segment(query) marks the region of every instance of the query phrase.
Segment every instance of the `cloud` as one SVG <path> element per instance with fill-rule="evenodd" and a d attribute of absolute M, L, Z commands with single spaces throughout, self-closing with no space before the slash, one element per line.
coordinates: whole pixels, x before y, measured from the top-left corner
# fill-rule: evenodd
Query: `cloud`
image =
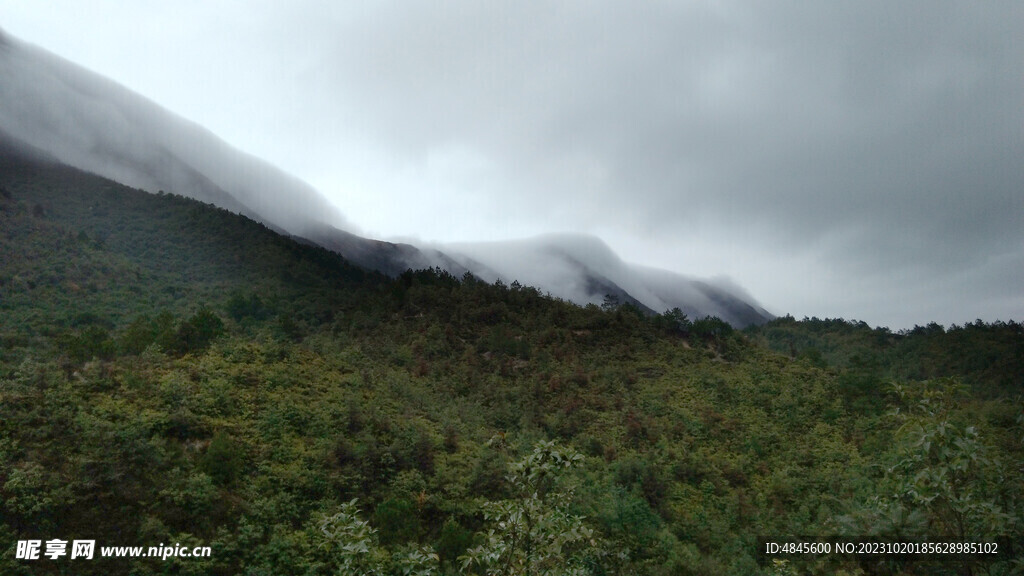
<path fill-rule="evenodd" d="M 960 4 L 923 2 L 654 2 L 641 5 L 607 2 L 406 2 L 342 3 L 308 0 L 294 4 L 259 4 L 239 14 L 234 6 L 180 6 L 179 27 L 144 23 L 146 10 L 104 10 L 103 22 L 61 27 L 59 38 L 74 37 L 75 29 L 145 29 L 136 58 L 160 58 L 134 65 L 117 40 L 91 32 L 85 46 L 115 45 L 106 55 L 161 93 L 144 92 L 210 127 L 233 143 L 294 171 L 334 199 L 354 222 L 384 235 L 414 235 L 434 241 L 496 240 L 554 232 L 598 233 L 623 259 L 697 275 L 728 274 L 775 313 L 853 317 L 901 328 L 922 323 L 1024 317 L 1017 287 L 1022 273 L 999 268 L 1024 254 L 1024 106 L 1024 44 L 1017 41 L 1024 5 L 1012 1 Z M 175 87 L 183 77 L 197 80 L 204 92 Z M 39 18 L 40 35 L 55 26 L 52 18 Z"/>
<path fill-rule="evenodd" d="M 0 131 L 33 147 L 44 150 L 61 161 L 154 193 L 159 190 L 190 196 L 239 212 L 296 234 L 316 223 L 346 226 L 342 215 L 310 186 L 256 158 L 237 151 L 205 129 L 175 115 L 119 85 L 41 49 L 0 36 L 0 115 Z"/>
<path fill-rule="evenodd" d="M 750 239 L 733 251 L 739 259 L 759 251 L 749 243 L 766 244 L 781 255 L 813 251 L 818 272 L 840 283 L 862 277 L 881 279 L 906 276 L 940 287 L 951 277 L 969 273 L 993 254 L 1019 249 L 1024 232 L 1024 167 L 1022 50 L 1012 23 L 1024 17 L 1020 5 L 1010 3 L 964 6 L 923 3 L 656 3 L 642 7 L 598 4 L 455 3 L 378 8 L 350 16 L 339 29 L 334 50 L 325 51 L 336 93 L 344 93 L 363 136 L 398 155 L 400 163 L 424 163 L 438 147 L 463 147 L 488 160 L 492 179 L 507 184 L 489 199 L 506 204 L 508 218 L 533 218 L 575 229 L 655 230 L 683 245 L 711 226 Z M 862 314 L 884 304 L 886 293 L 873 293 Z M 781 282 L 801 282 L 783 270 Z M 758 279 L 742 278 L 757 293 Z M 848 306 L 836 306 L 836 313 L 851 313 Z"/>

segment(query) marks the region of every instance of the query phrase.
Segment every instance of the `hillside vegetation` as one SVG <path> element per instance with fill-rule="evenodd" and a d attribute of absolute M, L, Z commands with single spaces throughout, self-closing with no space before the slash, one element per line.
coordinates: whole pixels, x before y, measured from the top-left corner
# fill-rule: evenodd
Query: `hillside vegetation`
<path fill-rule="evenodd" d="M 1022 570 L 1024 519 L 1024 329 L 1014 322 L 892 332 L 849 321 L 783 318 L 743 332 L 715 319 L 688 319 L 677 311 L 651 316 L 627 305 L 577 307 L 518 284 L 491 284 L 434 270 L 410 271 L 392 279 L 351 266 L 337 256 L 237 215 L 171 194 L 146 194 L 70 168 L 9 156 L 0 163 L 0 574 L 79 574 L 839 574 L 1010 574 Z M 995 543 L 997 555 L 765 555 L 764 543 L 866 541 Z M 98 546 L 211 546 L 210 558 L 15 559 L 15 541 L 95 539 Z"/>

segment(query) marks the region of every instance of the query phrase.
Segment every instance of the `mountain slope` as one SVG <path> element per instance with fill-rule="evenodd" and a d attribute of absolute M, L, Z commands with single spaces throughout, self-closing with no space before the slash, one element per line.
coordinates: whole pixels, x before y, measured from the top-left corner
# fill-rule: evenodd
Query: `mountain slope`
<path fill-rule="evenodd" d="M 122 326 L 134 315 L 194 311 L 198 304 L 222 300 L 230 290 L 258 291 L 287 303 L 297 322 L 327 317 L 349 306 L 354 284 L 381 282 L 384 277 L 354 266 L 328 250 L 302 244 L 246 217 L 178 196 L 149 194 L 50 160 L 40 154 L 12 148 L 0 141 L 0 231 L 0 309 L 4 309 L 2 330 L 17 341 L 34 341 L 47 333 L 37 326 L 75 326 L 78 317 L 103 318 L 107 327 Z"/>
<path fill-rule="evenodd" d="M 410 269 L 415 270 L 438 267 L 460 277 L 469 270 L 438 249 L 419 248 L 409 244 L 388 242 L 366 238 L 329 226 L 311 227 L 304 233 L 303 237 L 343 256 L 348 260 L 360 266 L 392 276 L 396 276 Z"/>
<path fill-rule="evenodd" d="M 169 112 L 153 102 L 109 80 L 57 56 L 3 34 L 0 51 L 0 129 L 12 137 L 45 151 L 62 162 L 150 192 L 165 190 L 215 204 L 297 234 L 313 220 L 343 225 L 341 214 L 311 187 L 258 159 L 234 149 L 202 127 Z"/>

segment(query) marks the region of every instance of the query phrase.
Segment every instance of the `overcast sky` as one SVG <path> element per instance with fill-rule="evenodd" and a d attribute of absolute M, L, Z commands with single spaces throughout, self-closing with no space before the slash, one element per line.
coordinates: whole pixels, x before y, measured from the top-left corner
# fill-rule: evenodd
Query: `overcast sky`
<path fill-rule="evenodd" d="M 271 1 L 0 1 L 0 28 L 115 80 L 315 186 L 368 236 L 442 242 L 510 239 L 551 232 L 597 234 L 626 260 L 704 277 L 729 276 L 772 313 L 856 319 L 900 329 L 935 320 L 943 324 L 1024 317 L 1024 2 L 1004 2 L 597 2 L 405 1 L 401 2 Z"/>

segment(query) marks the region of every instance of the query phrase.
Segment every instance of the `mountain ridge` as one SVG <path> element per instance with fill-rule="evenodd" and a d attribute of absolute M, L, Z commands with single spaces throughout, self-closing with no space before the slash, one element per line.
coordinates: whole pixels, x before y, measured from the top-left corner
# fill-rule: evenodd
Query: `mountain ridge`
<path fill-rule="evenodd" d="M 264 223 L 270 228 L 320 245 L 363 267 L 395 276 L 408 269 L 439 268 L 459 277 L 467 271 L 491 281 L 520 281 L 581 305 L 600 302 L 606 295 L 654 313 L 676 306 L 692 317 L 717 316 L 737 326 L 761 323 L 773 317 L 747 295 L 728 288 L 666 272 L 657 291 L 641 282 L 647 276 L 637 267 L 623 262 L 605 243 L 592 237 L 549 234 L 545 246 L 535 246 L 537 239 L 499 243 L 469 243 L 434 246 L 387 242 L 358 236 L 336 208 L 309 185 L 262 160 L 233 148 L 206 128 L 165 109 L 149 99 L 61 57 L 0 33 L 0 121 L 0 135 L 12 147 L 22 146 L 42 152 L 59 162 L 150 192 L 167 191 L 208 202 Z M 515 260 L 527 251 L 531 258 Z"/>

